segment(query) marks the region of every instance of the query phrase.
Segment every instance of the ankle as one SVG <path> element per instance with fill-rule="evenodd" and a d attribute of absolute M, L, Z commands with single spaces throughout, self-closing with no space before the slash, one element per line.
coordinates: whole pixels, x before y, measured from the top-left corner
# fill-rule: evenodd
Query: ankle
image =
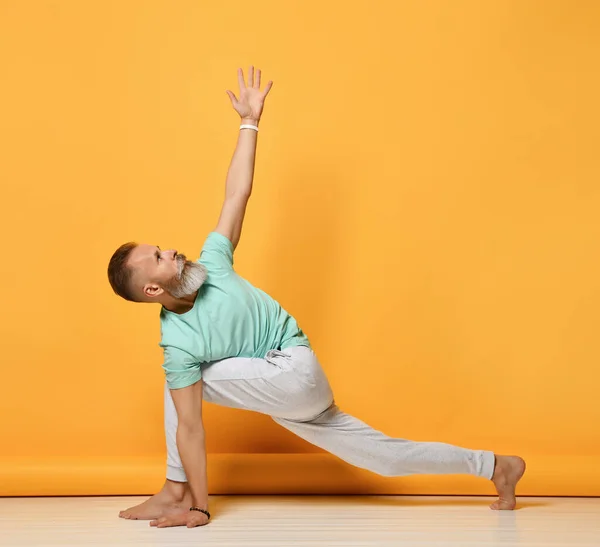
<path fill-rule="evenodd" d="M 496 456 L 494 471 L 493 475 L 492 480 L 497 479 L 504 476 L 506 471 L 505 462 L 502 456 Z"/>
<path fill-rule="evenodd" d="M 188 490 L 188 482 L 178 482 L 166 479 L 165 483 L 162 490 L 166 493 L 176 501 L 182 501 L 184 498 Z"/>

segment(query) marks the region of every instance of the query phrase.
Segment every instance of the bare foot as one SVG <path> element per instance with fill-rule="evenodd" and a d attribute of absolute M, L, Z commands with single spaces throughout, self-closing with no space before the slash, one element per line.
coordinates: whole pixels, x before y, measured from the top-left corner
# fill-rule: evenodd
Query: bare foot
<path fill-rule="evenodd" d="M 523 475 L 525 471 L 526 467 L 525 461 L 520 457 L 516 456 L 508 456 L 496 455 L 494 474 L 492 479 L 500 498 L 489 506 L 494 510 L 513 510 L 516 505 L 515 491 L 516 485 Z"/>
<path fill-rule="evenodd" d="M 186 483 L 176 483 L 167 479 L 161 491 L 140 504 L 129 508 L 119 513 L 119 518 L 142 520 L 150 520 L 176 513 L 189 508 L 192 502 L 191 493 Z"/>

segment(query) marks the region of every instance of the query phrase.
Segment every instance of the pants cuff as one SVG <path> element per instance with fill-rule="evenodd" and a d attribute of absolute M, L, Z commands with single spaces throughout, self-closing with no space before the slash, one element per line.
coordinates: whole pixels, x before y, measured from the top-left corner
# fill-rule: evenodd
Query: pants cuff
<path fill-rule="evenodd" d="M 493 476 L 495 468 L 495 457 L 494 452 L 490 451 L 481 451 L 482 455 L 482 464 L 480 472 L 480 476 L 491 480 Z"/>
<path fill-rule="evenodd" d="M 179 467 L 168 465 L 167 466 L 166 478 L 172 481 L 179 482 L 187 482 L 187 477 L 183 468 Z"/>

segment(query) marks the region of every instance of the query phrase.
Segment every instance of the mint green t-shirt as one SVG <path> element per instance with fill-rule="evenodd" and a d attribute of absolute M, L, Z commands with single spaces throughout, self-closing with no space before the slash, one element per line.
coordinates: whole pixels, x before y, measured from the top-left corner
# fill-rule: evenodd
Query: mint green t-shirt
<path fill-rule="evenodd" d="M 161 327 L 161 341 L 159 345 L 164 349 L 164 369 L 168 386 L 172 389 L 184 388 L 197 382 L 201 377 L 201 364 L 230 357 L 248 357 L 263 358 L 269 350 L 302 345 L 310 347 L 308 339 L 292 316 L 284 310 L 278 302 L 261 290 L 255 287 L 236 273 L 233 268 L 233 244 L 228 238 L 217 232 L 211 232 L 207 238 L 197 261 L 207 268 L 207 279 L 199 290 L 192 309 L 183 314 L 177 314 L 162 307 L 160 315 Z"/>

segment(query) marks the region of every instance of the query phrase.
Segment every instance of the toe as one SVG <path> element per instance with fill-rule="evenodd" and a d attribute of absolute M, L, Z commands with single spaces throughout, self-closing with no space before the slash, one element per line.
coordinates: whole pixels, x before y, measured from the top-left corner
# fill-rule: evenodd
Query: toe
<path fill-rule="evenodd" d="M 504 499 L 501 498 L 490 505 L 490 508 L 494 510 L 513 510 L 516 505 L 516 500 Z"/>

